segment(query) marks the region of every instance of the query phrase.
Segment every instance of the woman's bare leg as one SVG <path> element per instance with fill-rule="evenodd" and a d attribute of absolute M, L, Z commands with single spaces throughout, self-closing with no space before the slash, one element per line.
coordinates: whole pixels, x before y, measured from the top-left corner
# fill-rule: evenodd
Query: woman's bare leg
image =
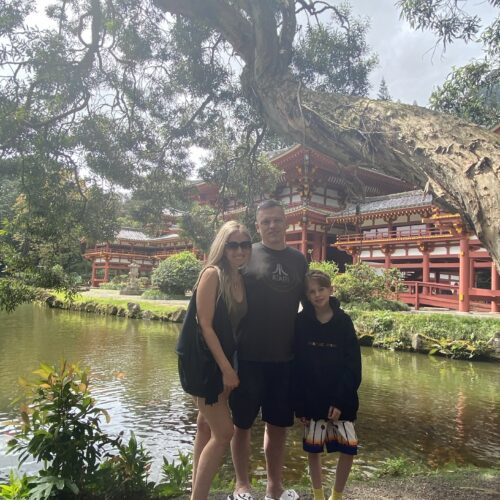
<path fill-rule="evenodd" d="M 195 481 L 197 468 L 200 456 L 203 450 L 210 439 L 211 435 L 210 428 L 208 424 L 200 411 L 199 410 L 197 418 L 197 429 L 194 443 L 193 456 L 193 465 L 192 480 L 193 488 Z"/>
<path fill-rule="evenodd" d="M 212 405 L 206 405 L 204 399 L 200 398 L 198 404 L 199 410 L 210 428 L 210 438 L 200 453 L 197 463 L 191 498 L 193 500 L 205 500 L 208 496 L 212 480 L 216 473 L 233 435 L 233 425 L 228 406 L 227 393 L 222 393 L 219 397 L 218 402 Z"/>

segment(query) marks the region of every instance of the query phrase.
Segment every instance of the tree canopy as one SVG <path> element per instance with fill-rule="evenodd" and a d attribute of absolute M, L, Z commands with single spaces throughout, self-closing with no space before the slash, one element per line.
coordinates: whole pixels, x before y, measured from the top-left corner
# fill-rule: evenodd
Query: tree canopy
<path fill-rule="evenodd" d="M 348 7 L 327 2 L 300 0 L 106 0 L 54 0 L 47 9 L 48 27 L 41 28 L 25 22 L 35 4 L 29 0 L 0 0 L 1 73 L 0 88 L 0 172 L 13 172 L 28 206 L 30 226 L 48 207 L 41 193 L 49 181 L 51 198 L 74 199 L 81 214 L 96 222 L 90 229 L 103 238 L 112 229 L 106 216 L 116 187 L 137 191 L 136 200 L 147 216 L 154 219 L 167 204 L 175 205 L 185 199 L 186 178 L 194 172 L 188 149 L 194 145 L 212 150 L 212 164 L 226 167 L 204 172 L 218 182 L 228 178 L 227 187 L 241 198 L 242 182 L 230 181 L 228 173 L 241 180 L 253 169 L 269 180 L 273 176 L 259 151 L 298 142 L 326 153 L 348 169 L 365 165 L 431 189 L 443 205 L 459 210 L 500 263 L 498 152 L 498 137 L 465 121 L 413 106 L 367 99 L 367 75 L 376 60 L 364 43 L 365 23 L 355 19 Z M 478 35 L 481 21 L 457 8 L 461 1 L 399 1 L 401 12 L 417 28 L 434 29 L 446 45 L 458 37 L 470 39 Z M 495 50 L 498 24 L 483 32 L 484 42 Z M 351 185 L 351 197 L 362 197 L 363 185 Z M 53 208 L 57 214 L 66 208 L 56 203 Z M 88 202 L 91 192 L 97 203 Z"/>

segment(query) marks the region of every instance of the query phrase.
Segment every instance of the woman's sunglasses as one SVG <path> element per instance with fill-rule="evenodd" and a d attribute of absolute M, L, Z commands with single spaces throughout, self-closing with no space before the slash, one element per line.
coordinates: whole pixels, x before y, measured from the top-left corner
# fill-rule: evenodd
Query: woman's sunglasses
<path fill-rule="evenodd" d="M 239 247 L 243 250 L 247 250 L 251 249 L 252 245 L 252 243 L 250 240 L 246 240 L 241 242 L 232 241 L 228 242 L 225 244 L 225 248 L 232 250 L 237 250 Z"/>

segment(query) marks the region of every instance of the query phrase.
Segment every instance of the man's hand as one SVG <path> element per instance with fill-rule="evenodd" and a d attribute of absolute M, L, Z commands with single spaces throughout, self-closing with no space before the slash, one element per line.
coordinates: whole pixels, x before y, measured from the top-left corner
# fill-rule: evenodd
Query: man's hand
<path fill-rule="evenodd" d="M 328 419 L 334 421 L 338 421 L 340 417 L 342 411 L 337 408 L 332 406 L 329 408 L 328 415 Z"/>

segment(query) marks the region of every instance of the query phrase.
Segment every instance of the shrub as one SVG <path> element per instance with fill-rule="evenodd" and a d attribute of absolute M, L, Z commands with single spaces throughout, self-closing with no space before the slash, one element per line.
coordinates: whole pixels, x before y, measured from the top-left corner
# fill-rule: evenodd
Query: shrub
<path fill-rule="evenodd" d="M 118 443 L 119 454 L 105 461 L 100 467 L 94 483 L 94 492 L 96 496 L 103 496 L 108 499 L 141 498 L 150 497 L 154 487 L 154 483 L 148 480 L 152 457 L 144 448 L 142 444 L 138 444 L 134 433 L 132 432 L 128 444 Z"/>
<path fill-rule="evenodd" d="M 184 454 L 179 451 L 178 464 L 173 459 L 171 463 L 163 456 L 162 477 L 162 481 L 156 488 L 157 493 L 167 497 L 176 497 L 188 492 L 190 487 L 190 480 L 192 473 L 192 456 L 189 454 Z"/>
<path fill-rule="evenodd" d="M 48 497 L 57 490 L 71 494 L 77 494 L 91 479 L 99 467 L 101 459 L 105 454 L 104 447 L 115 444 L 100 428 L 100 420 L 103 416 L 109 421 L 109 416 L 105 410 L 96 407 L 94 401 L 90 396 L 88 386 L 88 374 L 77 366 L 63 362 L 60 369 L 43 364 L 34 373 L 39 377 L 35 383 L 23 382 L 32 396 L 30 403 L 21 407 L 22 422 L 15 437 L 7 443 L 9 452 L 20 453 L 21 464 L 31 455 L 36 461 L 44 464 L 32 493 L 36 493 L 43 498 Z"/>
<path fill-rule="evenodd" d="M 379 299 L 388 300 L 395 297 L 402 287 L 402 276 L 399 270 L 395 269 L 391 269 L 385 270 L 381 273 L 377 270 L 364 263 L 360 263 L 346 266 L 346 272 L 335 276 L 334 281 L 335 293 L 341 302 L 349 303 L 358 302 L 361 304 L 369 302 L 375 299 Z"/>
<path fill-rule="evenodd" d="M 196 282 L 199 273 L 203 265 L 192 252 L 185 251 L 170 257 L 163 261 L 154 271 L 152 275 L 152 284 L 158 287 L 163 293 L 183 295 L 185 291 L 192 288 Z"/>
<path fill-rule="evenodd" d="M 25 475 L 19 477 L 11 470 L 9 474 L 9 482 L 6 484 L 0 484 L 0 498 L 7 500 L 15 500 L 24 498 L 28 498 L 30 495 L 30 482 L 33 478 L 28 477 Z"/>
<path fill-rule="evenodd" d="M 309 270 L 318 270 L 323 272 L 329 276 L 332 282 L 337 275 L 339 271 L 338 265 L 332 261 L 311 261 L 309 265 Z"/>
<path fill-rule="evenodd" d="M 167 300 L 171 298 L 171 295 L 163 293 L 163 292 L 158 289 L 150 289 L 146 290 L 142 293 L 141 298 L 145 299 L 154 300 Z"/>
<path fill-rule="evenodd" d="M 365 302 L 376 296 L 378 291 L 382 290 L 384 285 L 383 278 L 372 268 L 366 264 L 362 263 L 363 264 L 348 265 L 345 272 L 336 276 L 334 281 L 335 293 L 341 302 Z"/>

